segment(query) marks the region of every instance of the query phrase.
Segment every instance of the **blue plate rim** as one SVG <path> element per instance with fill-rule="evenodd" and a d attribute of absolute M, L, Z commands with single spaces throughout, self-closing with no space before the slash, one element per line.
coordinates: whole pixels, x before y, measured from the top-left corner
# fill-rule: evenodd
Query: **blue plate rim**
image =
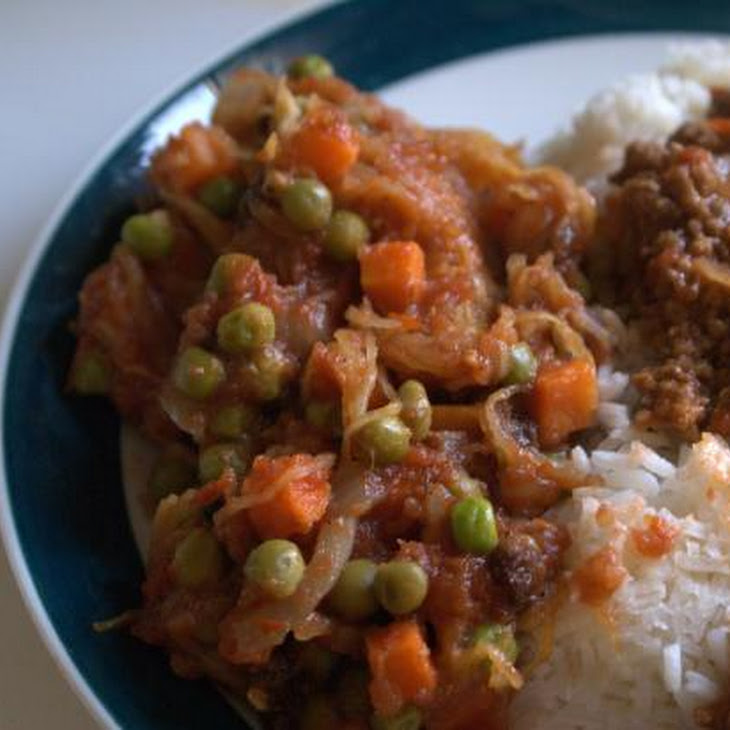
<path fill-rule="evenodd" d="M 258 42 L 271 39 L 279 33 L 298 25 L 317 21 L 320 17 L 354 3 L 338 0 L 314 10 L 294 11 L 275 24 L 261 27 L 207 63 L 197 65 L 136 112 L 92 156 L 57 203 L 29 249 L 6 302 L 0 326 L 0 414 L 5 413 L 9 366 L 21 314 L 34 277 L 60 225 L 71 209 L 75 200 L 121 144 L 150 118 L 194 85 L 214 76 L 231 64 L 235 57 Z M 0 417 L 0 533 L 11 568 L 26 608 L 45 646 L 63 677 L 94 719 L 103 727 L 112 730 L 123 730 L 99 698 L 74 662 L 59 636 L 42 600 L 22 547 L 13 514 L 6 459 L 5 419 Z M 495 53 L 564 40 L 612 36 L 646 35 L 673 32 L 666 28 L 651 29 L 641 28 L 565 34 L 558 33 L 484 48 L 478 53 Z M 458 56 L 444 63 L 462 60 L 465 56 Z M 420 68 L 424 71 L 435 66 Z M 696 29 L 686 32 L 703 32 Z"/>

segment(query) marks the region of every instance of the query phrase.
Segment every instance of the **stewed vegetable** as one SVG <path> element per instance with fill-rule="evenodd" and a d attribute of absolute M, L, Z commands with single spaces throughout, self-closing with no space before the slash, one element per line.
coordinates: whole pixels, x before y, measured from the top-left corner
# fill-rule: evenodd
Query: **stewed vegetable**
<path fill-rule="evenodd" d="M 376 597 L 383 607 L 392 614 L 396 616 L 409 613 L 418 609 L 424 600 L 428 591 L 428 576 L 420 565 L 409 561 L 396 560 L 380 566 L 377 571 L 374 584 Z"/>
<path fill-rule="evenodd" d="M 198 199 L 203 205 L 216 215 L 222 218 L 230 218 L 236 212 L 241 194 L 241 187 L 239 183 L 229 177 L 223 176 L 212 179 L 204 184 L 198 193 Z"/>
<path fill-rule="evenodd" d="M 194 122 L 170 137 L 151 159 L 149 209 L 128 219 L 106 263 L 90 275 L 80 296 L 79 340 L 68 384 L 80 393 L 103 394 L 159 448 L 144 504 L 156 505 L 142 601 L 130 620 L 134 634 L 168 651 L 174 670 L 185 676 L 209 676 L 255 708 L 264 730 L 469 730 L 483 726 L 506 727 L 508 700 L 522 681 L 514 632 L 548 614 L 543 602 L 556 595 L 568 535 L 541 513 L 585 478 L 570 472 L 570 459 L 550 460 L 545 452 L 568 453 L 576 430 L 594 424 L 597 399 L 596 366 L 609 350 L 602 320 L 567 289 L 577 278 L 573 253 L 587 251 L 593 208 L 585 193 L 550 168 L 525 169 L 516 150 L 477 132 L 426 129 L 334 76 L 331 64 L 315 55 L 298 57 L 280 78 L 252 68 L 231 73 L 209 124 Z"/>
<path fill-rule="evenodd" d="M 410 445 L 411 432 L 408 428 L 399 418 L 391 416 L 383 416 L 374 418 L 364 425 L 356 435 L 356 442 L 363 456 L 377 464 L 382 464 L 396 463 L 402 460 L 408 452 Z"/>
<path fill-rule="evenodd" d="M 505 381 L 508 384 L 523 384 L 534 380 L 537 372 L 537 361 L 529 345 L 525 343 L 519 343 L 511 348 L 510 353 L 510 368 Z"/>
<path fill-rule="evenodd" d="M 121 232 L 121 238 L 141 259 L 152 261 L 165 257 L 171 250 L 173 243 L 173 234 L 172 227 L 168 213 L 163 210 L 157 210 L 150 213 L 134 215 L 126 220 Z"/>
<path fill-rule="evenodd" d="M 327 226 L 324 237 L 324 246 L 329 255 L 338 261 L 345 262 L 357 259 L 358 253 L 367 243 L 370 237 L 370 231 L 364 219 L 356 213 L 345 210 L 337 210 L 332 216 Z"/>
<path fill-rule="evenodd" d="M 201 347 L 189 347 L 181 353 L 175 365 L 172 376 L 174 384 L 189 397 L 196 399 L 204 399 L 212 395 L 225 379 L 225 369 L 222 361 Z"/>
<path fill-rule="evenodd" d="M 324 57 L 314 54 L 310 54 L 299 57 L 293 60 L 289 66 L 287 71 L 289 76 L 294 79 L 309 78 L 324 78 L 332 76 L 334 72 L 332 65 Z"/>
<path fill-rule="evenodd" d="M 76 392 L 85 395 L 98 395 L 107 393 L 111 385 L 112 372 L 104 357 L 99 352 L 89 351 L 79 355 L 72 374 L 71 383 Z"/>
<path fill-rule="evenodd" d="M 206 289 L 216 292 L 220 297 L 230 293 L 233 284 L 236 280 L 237 275 L 244 271 L 248 270 L 253 259 L 245 254 L 239 253 L 226 253 L 217 258 L 210 272 Z"/>
<path fill-rule="evenodd" d="M 375 613 L 379 606 L 375 591 L 375 581 L 378 568 L 373 561 L 365 559 L 358 559 L 347 562 L 328 598 L 329 604 L 335 612 L 347 620 L 356 621 L 363 620 Z"/>
<path fill-rule="evenodd" d="M 256 302 L 249 302 L 225 314 L 219 321 L 217 327 L 217 337 L 219 345 L 226 351 L 232 353 L 243 352 L 269 344 L 275 339 L 275 321 L 273 313 L 269 307 Z"/>
<path fill-rule="evenodd" d="M 226 469 L 231 468 L 235 474 L 239 476 L 244 474 L 248 464 L 248 454 L 245 446 L 237 443 L 222 443 L 206 447 L 199 453 L 198 470 L 201 483 L 209 482 L 220 477 Z"/>
<path fill-rule="evenodd" d="M 297 179 L 286 187 L 281 196 L 281 205 L 284 216 L 299 230 L 305 232 L 315 231 L 324 227 L 328 222 L 332 213 L 333 204 L 331 194 L 327 187 L 315 179 Z"/>
<path fill-rule="evenodd" d="M 399 387 L 398 394 L 403 407 L 401 414 L 401 418 L 411 431 L 415 440 L 421 440 L 427 435 L 431 427 L 432 415 L 430 402 L 425 388 L 422 383 L 415 380 L 408 380 Z"/>
<path fill-rule="evenodd" d="M 286 598 L 295 592 L 304 574 L 305 564 L 301 552 L 296 544 L 287 540 L 277 539 L 271 539 L 262 543 L 250 553 L 246 561 L 244 571 L 247 579 L 257 586 L 265 593 L 274 598 Z"/>
<path fill-rule="evenodd" d="M 195 589 L 215 582 L 222 576 L 224 568 L 224 560 L 221 548 L 214 536 L 208 529 L 201 527 L 194 529 L 180 542 L 176 548 L 172 562 L 172 571 L 177 581 L 186 588 Z"/>
<path fill-rule="evenodd" d="M 489 554 L 498 544 L 498 534 L 496 520 L 491 502 L 486 498 L 479 496 L 467 496 L 455 504 L 451 511 L 451 523 L 453 539 L 459 547 L 466 552 L 479 555 Z"/>
<path fill-rule="evenodd" d="M 224 406 L 213 415 L 210 426 L 210 430 L 213 435 L 222 438 L 231 439 L 235 439 L 239 438 L 250 430 L 256 422 L 257 416 L 255 408 L 248 404 L 239 404 L 235 405 Z"/>

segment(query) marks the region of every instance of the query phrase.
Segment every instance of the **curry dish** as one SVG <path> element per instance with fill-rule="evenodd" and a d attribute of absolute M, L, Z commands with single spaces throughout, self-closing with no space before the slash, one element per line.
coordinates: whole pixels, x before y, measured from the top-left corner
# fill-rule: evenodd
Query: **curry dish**
<path fill-rule="evenodd" d="M 636 422 L 693 440 L 702 428 L 730 432 L 727 318 L 728 255 L 726 176 L 729 125 L 716 119 L 679 131 L 667 146 L 631 147 L 602 217 L 592 196 L 558 168 L 525 166 L 519 151 L 477 130 L 429 130 L 335 76 L 324 59 L 304 56 L 282 78 L 249 68 L 234 73 L 221 92 L 211 125 L 188 124 L 153 156 L 148 174 L 154 193 L 139 212 L 128 219 L 108 261 L 89 275 L 82 290 L 70 383 L 80 394 L 108 394 L 121 415 L 160 447 L 147 498 L 155 510 L 141 607 L 125 616 L 135 637 L 164 648 L 177 675 L 210 678 L 253 706 L 268 729 L 472 730 L 507 727 L 507 708 L 546 649 L 543 643 L 563 585 L 562 560 L 571 538 L 543 513 L 586 479 L 562 454 L 579 439 L 591 439 L 598 402 L 596 366 L 615 358 L 625 322 L 634 322 L 656 344 L 635 378 L 642 401 Z M 596 605 L 617 589 L 622 574 L 606 554 L 575 575 L 582 600 Z M 660 521 L 645 536 L 649 550 L 673 536 Z"/>

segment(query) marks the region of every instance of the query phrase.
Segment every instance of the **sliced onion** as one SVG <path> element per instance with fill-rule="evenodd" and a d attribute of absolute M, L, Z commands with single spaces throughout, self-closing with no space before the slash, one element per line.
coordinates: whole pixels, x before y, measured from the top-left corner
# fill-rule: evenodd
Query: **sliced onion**
<path fill-rule="evenodd" d="M 527 310 L 516 312 L 516 327 L 521 337 L 529 342 L 544 332 L 548 332 L 557 351 L 560 355 L 573 359 L 587 359 L 592 361 L 593 357 L 581 336 L 561 318 L 548 312 Z"/>
<path fill-rule="evenodd" d="M 497 457 L 500 473 L 500 492 L 503 503 L 511 510 L 527 514 L 538 514 L 554 504 L 564 491 L 593 483 L 593 479 L 569 464 L 557 464 L 543 455 L 536 449 L 528 444 L 520 443 L 515 437 L 504 413 L 499 412 L 510 399 L 525 390 L 519 386 L 513 386 L 496 391 L 484 402 L 481 412 L 481 426 L 489 447 Z"/>
<path fill-rule="evenodd" d="M 518 690 L 522 688 L 524 680 L 521 674 L 505 655 L 505 654 L 492 644 L 485 644 L 483 650 L 486 658 L 488 658 L 490 663 L 490 669 L 488 685 L 490 689 L 499 690 L 510 688 L 514 690 Z"/>
<path fill-rule="evenodd" d="M 334 334 L 334 353 L 341 380 L 342 396 L 342 416 L 345 435 L 342 441 L 342 452 L 346 459 L 350 454 L 350 437 L 352 424 L 356 423 L 367 413 L 368 405 L 376 384 L 378 375 L 378 368 L 377 364 L 378 350 L 375 338 L 372 333 L 345 329 L 341 329 Z"/>
<path fill-rule="evenodd" d="M 606 362 L 625 337 L 626 329 L 618 316 L 613 312 L 604 308 L 596 307 L 594 308 L 583 308 L 570 311 L 565 316 L 569 325 L 581 335 L 587 343 L 596 359 L 600 362 Z"/>
<path fill-rule="evenodd" d="M 206 416 L 199 403 L 185 396 L 167 382 L 162 388 L 160 395 L 160 403 L 164 411 L 176 426 L 182 431 L 189 434 L 199 443 L 204 437 L 206 425 Z"/>
<path fill-rule="evenodd" d="M 244 591 L 237 607 L 230 612 L 220 625 L 221 634 L 220 653 L 232 663 L 256 663 L 266 661 L 271 650 L 282 643 L 289 632 L 306 621 L 334 585 L 352 550 L 357 520 L 353 517 L 338 516 L 329 520 L 320 530 L 314 552 L 297 591 L 289 598 L 277 601 L 267 601 L 256 604 L 256 600 L 251 594 Z"/>
<path fill-rule="evenodd" d="M 316 611 L 307 616 L 303 622 L 293 628 L 293 634 L 296 640 L 301 642 L 305 642 L 327 634 L 331 631 L 332 625 L 332 620 L 320 613 Z"/>
<path fill-rule="evenodd" d="M 229 248 L 233 232 L 231 225 L 223 221 L 194 199 L 180 194 L 164 191 L 162 195 L 163 200 L 172 208 L 178 212 L 199 234 L 213 251 L 217 254 L 225 253 Z"/>
<path fill-rule="evenodd" d="M 344 432 L 343 439 L 350 440 L 355 433 L 371 422 L 386 417 L 398 416 L 402 410 L 402 406 L 400 402 L 394 401 L 386 405 L 363 414 L 348 425 Z"/>
<path fill-rule="evenodd" d="M 377 314 L 367 302 L 359 307 L 349 306 L 345 313 L 345 316 L 349 324 L 356 329 L 367 330 L 401 330 L 403 327 L 402 322 L 394 318 L 383 317 Z"/>
<path fill-rule="evenodd" d="M 229 661 L 235 663 L 257 663 L 266 661 L 271 650 L 282 643 L 289 632 L 305 625 L 334 585 L 352 552 L 357 524 L 357 516 L 369 510 L 374 502 L 382 493 L 381 487 L 363 467 L 350 462 L 344 462 L 337 471 L 333 480 L 333 498 L 324 524 L 319 532 L 313 553 L 297 591 L 291 597 L 280 600 L 262 600 L 252 592 L 244 589 L 238 604 L 221 623 L 220 653 Z"/>

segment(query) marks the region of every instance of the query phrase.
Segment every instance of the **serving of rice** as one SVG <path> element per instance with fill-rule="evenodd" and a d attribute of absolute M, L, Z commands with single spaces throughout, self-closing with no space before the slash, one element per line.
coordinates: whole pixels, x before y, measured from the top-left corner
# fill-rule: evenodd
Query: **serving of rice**
<path fill-rule="evenodd" d="M 576 489 L 568 500 L 553 510 L 552 517 L 568 529 L 572 537 L 565 594 L 556 613 L 549 659 L 538 665 L 512 707 L 514 728 L 531 730 L 539 716 L 541 730 L 695 728 L 703 711 L 726 696 L 730 675 L 730 450 L 723 439 L 707 433 L 693 446 L 680 446 L 661 434 L 636 431 L 631 424 L 631 390 L 628 376 L 603 367 L 598 374 L 602 400 L 598 415 L 606 437 L 592 451 L 576 447 L 566 458 L 602 484 Z M 709 86 L 730 85 L 730 44 L 714 41 L 671 47 L 666 63 L 656 72 L 631 77 L 594 96 L 573 120 L 572 125 L 542 146 L 543 160 L 564 167 L 598 193 L 606 188 L 608 176 L 620 167 L 626 145 L 633 140 L 662 141 L 681 124 L 706 114 L 710 104 Z M 581 601 L 572 575 L 594 555 L 610 548 L 625 576 L 619 588 L 608 600 L 595 606 Z M 675 534 L 667 553 L 651 558 L 638 551 L 633 535 L 658 516 Z"/>
<path fill-rule="evenodd" d="M 607 438 L 589 454 L 578 446 L 569 456 L 577 466 L 603 478 L 603 486 L 577 489 L 569 500 L 554 511 L 554 518 L 569 529 L 573 541 L 567 566 L 574 569 L 603 548 L 612 547 L 627 574 L 621 586 L 607 602 L 596 608 L 581 602 L 573 589 L 557 615 L 552 655 L 536 671 L 517 698 L 513 709 L 516 728 L 533 728 L 536 715 L 541 717 L 540 729 L 577 730 L 581 728 L 677 728 L 694 726 L 693 713 L 719 699 L 727 684 L 729 664 L 728 642 L 730 607 L 730 451 L 720 438 L 707 434 L 694 446 L 681 449 L 676 465 L 659 452 L 674 449 L 668 441 L 656 435 L 640 440 L 629 423 L 628 406 L 616 401 L 623 396 L 628 378 L 624 374 L 600 371 L 602 425 L 609 427 Z M 630 535 L 657 514 L 678 531 L 670 551 L 661 558 L 646 557 L 637 551 Z"/>
<path fill-rule="evenodd" d="M 685 43 L 672 46 L 668 49 L 666 62 L 655 72 L 637 74 L 621 80 L 596 94 L 575 115 L 569 125 L 544 144 L 538 154 L 543 162 L 559 166 L 596 192 L 605 187 L 606 177 L 620 168 L 626 146 L 633 141 L 663 141 L 683 123 L 703 117 L 710 107 L 709 86 L 730 86 L 730 44 L 714 40 L 697 43 Z"/>

